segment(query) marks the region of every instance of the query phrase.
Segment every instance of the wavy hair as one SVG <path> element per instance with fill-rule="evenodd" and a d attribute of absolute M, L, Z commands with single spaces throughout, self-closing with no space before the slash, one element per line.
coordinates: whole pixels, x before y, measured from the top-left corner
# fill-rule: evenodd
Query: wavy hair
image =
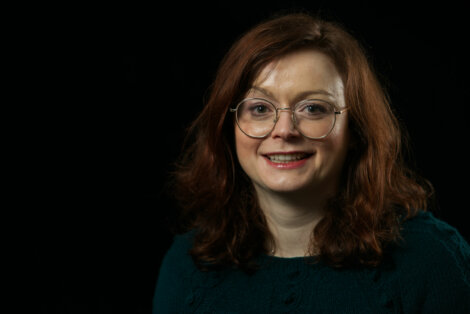
<path fill-rule="evenodd" d="M 324 53 L 333 60 L 343 80 L 346 104 L 349 108 L 349 130 L 354 144 L 348 153 L 343 172 L 339 191 L 328 203 L 326 214 L 312 231 L 312 239 L 309 252 L 330 266 L 339 268 L 355 265 L 377 266 L 383 259 L 387 245 L 399 241 L 402 222 L 416 215 L 419 209 L 426 210 L 432 187 L 427 181 L 419 178 L 404 162 L 403 151 L 406 137 L 390 107 L 388 97 L 378 80 L 360 43 L 339 25 L 304 13 L 295 13 L 272 18 L 257 25 L 238 39 L 222 60 L 211 88 L 209 97 L 202 111 L 190 127 L 183 151 L 174 171 L 172 189 L 181 209 L 182 231 L 195 230 L 193 247 L 190 253 L 198 266 L 234 266 L 243 269 L 253 269 L 255 256 L 266 251 L 266 241 L 273 241 L 263 213 L 259 207 L 252 183 L 240 166 L 236 157 L 234 141 L 234 121 L 228 109 L 243 97 L 264 66 L 292 51 L 308 47 Z"/>

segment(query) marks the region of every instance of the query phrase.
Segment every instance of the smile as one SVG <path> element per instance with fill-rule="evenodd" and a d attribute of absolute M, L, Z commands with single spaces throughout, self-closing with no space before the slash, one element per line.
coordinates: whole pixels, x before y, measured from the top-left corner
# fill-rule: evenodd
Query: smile
<path fill-rule="evenodd" d="M 296 161 L 304 159 L 310 156 L 312 154 L 302 153 L 297 153 L 293 154 L 274 154 L 265 156 L 272 162 L 277 163 L 287 163 Z"/>
<path fill-rule="evenodd" d="M 313 154 L 312 153 L 296 152 L 290 153 L 274 153 L 263 155 L 268 165 L 276 169 L 283 170 L 295 169 L 303 167 L 307 162 Z"/>

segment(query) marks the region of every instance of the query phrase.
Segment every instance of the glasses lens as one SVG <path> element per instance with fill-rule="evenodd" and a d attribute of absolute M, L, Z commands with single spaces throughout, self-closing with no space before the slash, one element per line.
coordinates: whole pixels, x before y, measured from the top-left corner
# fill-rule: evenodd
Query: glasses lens
<path fill-rule="evenodd" d="M 267 135 L 272 129 L 275 123 L 276 113 L 275 107 L 270 103 L 261 99 L 246 99 L 239 105 L 237 113 L 237 119 L 240 129 L 249 136 L 260 137 Z"/>
<path fill-rule="evenodd" d="M 321 138 L 327 136 L 333 128 L 335 121 L 335 111 L 333 106 L 326 102 L 319 100 L 307 100 L 298 104 L 295 109 L 296 128 L 305 136 L 312 138 Z"/>

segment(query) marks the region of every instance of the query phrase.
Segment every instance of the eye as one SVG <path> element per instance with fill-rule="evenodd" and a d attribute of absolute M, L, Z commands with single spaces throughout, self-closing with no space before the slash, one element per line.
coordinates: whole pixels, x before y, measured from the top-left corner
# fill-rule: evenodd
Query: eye
<path fill-rule="evenodd" d="M 262 104 L 256 104 L 258 105 L 254 105 L 251 109 L 252 112 L 256 114 L 261 114 L 265 113 L 269 111 L 269 109 L 266 105 Z"/>
<path fill-rule="evenodd" d="M 264 121 L 268 121 L 272 119 L 275 114 L 275 109 L 271 103 L 265 100 L 261 99 L 253 98 L 255 99 L 247 99 L 242 102 L 239 107 L 238 112 L 238 119 L 247 121 L 249 120 Z"/>
<path fill-rule="evenodd" d="M 296 109 L 296 113 L 301 115 L 304 116 L 310 116 L 319 118 L 320 117 L 328 115 L 333 111 L 333 107 L 328 103 L 319 101 L 310 101 L 301 105 Z"/>
<path fill-rule="evenodd" d="M 256 101 L 254 102 L 250 102 L 246 103 L 246 109 L 252 117 L 253 116 L 259 116 L 257 117 L 266 116 L 270 116 L 274 112 L 271 105 L 267 103 L 260 101 Z"/>
<path fill-rule="evenodd" d="M 296 109 L 295 112 L 297 119 L 302 120 L 322 120 L 330 116 L 334 111 L 334 107 L 330 104 L 326 102 L 319 100 L 311 100 L 300 103 Z"/>
<path fill-rule="evenodd" d="M 310 104 L 309 103 L 306 107 L 305 105 L 305 111 L 306 111 L 310 114 L 323 114 L 327 113 L 328 110 L 327 110 L 326 106 L 325 106 L 321 104 L 314 103 Z"/>

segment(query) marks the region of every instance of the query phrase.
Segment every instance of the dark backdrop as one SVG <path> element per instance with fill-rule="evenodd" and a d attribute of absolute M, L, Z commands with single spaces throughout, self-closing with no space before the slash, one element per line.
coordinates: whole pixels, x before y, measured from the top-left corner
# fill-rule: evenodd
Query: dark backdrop
<path fill-rule="evenodd" d="M 36 136 L 39 159 L 45 161 L 35 168 L 32 183 L 40 192 L 36 201 L 40 208 L 30 215 L 33 248 L 34 280 L 40 313 L 150 313 L 152 295 L 162 257 L 171 242 L 166 216 L 176 208 L 170 198 L 163 192 L 171 165 L 179 153 L 185 128 L 202 108 L 204 95 L 214 76 L 219 62 L 234 40 L 256 23 L 275 12 L 302 9 L 320 13 L 326 18 L 341 22 L 362 42 L 390 95 L 393 107 L 411 135 L 416 170 L 434 184 L 439 208 L 437 216 L 455 227 L 469 240 L 469 227 L 464 219 L 467 205 L 469 167 L 468 162 L 468 49 L 464 45 L 468 27 L 461 8 L 450 3 L 430 5 L 390 4 L 369 4 L 353 0 L 346 4 L 329 1 L 270 1 L 264 2 L 184 5 L 180 3 L 139 7 L 90 7 L 62 14 L 60 23 L 50 25 L 52 48 L 48 47 L 47 64 L 40 62 L 44 72 L 51 76 L 59 106 L 53 110 L 42 126 L 46 136 Z"/>

